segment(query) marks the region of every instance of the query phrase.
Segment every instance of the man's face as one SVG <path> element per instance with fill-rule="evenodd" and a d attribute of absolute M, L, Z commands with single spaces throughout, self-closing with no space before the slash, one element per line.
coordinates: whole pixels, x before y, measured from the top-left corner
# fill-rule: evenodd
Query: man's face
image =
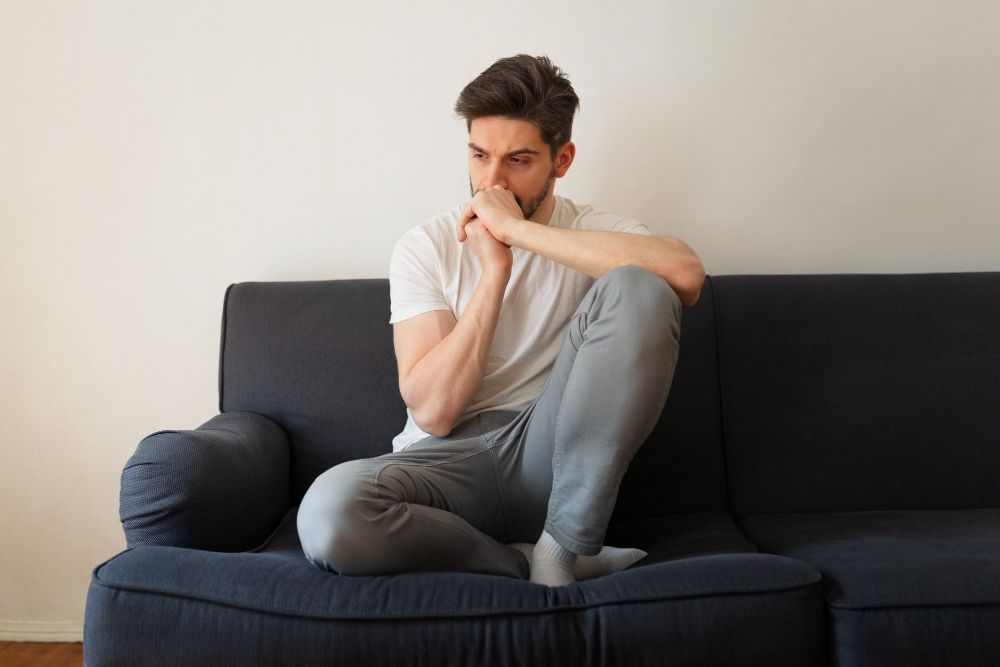
<path fill-rule="evenodd" d="M 526 219 L 530 219 L 552 195 L 552 185 L 556 177 L 562 175 L 551 158 L 550 148 L 542 139 L 540 131 L 533 123 L 524 120 L 493 116 L 474 119 L 470 125 L 469 157 L 470 195 L 498 184 L 512 192 Z"/>

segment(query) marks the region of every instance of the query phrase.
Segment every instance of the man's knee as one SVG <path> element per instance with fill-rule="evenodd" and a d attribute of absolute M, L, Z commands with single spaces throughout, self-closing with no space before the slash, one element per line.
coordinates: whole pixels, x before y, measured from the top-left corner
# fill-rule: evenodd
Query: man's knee
<path fill-rule="evenodd" d="M 297 513 L 297 528 L 303 552 L 312 563 L 323 569 L 352 574 L 366 561 L 367 551 L 373 541 L 367 533 L 373 508 L 368 468 L 363 460 L 346 462 L 329 469 L 317 477 L 304 496 Z"/>
<path fill-rule="evenodd" d="M 620 300 L 633 308 L 635 316 L 640 318 L 647 324 L 662 319 L 672 322 L 679 322 L 682 310 L 682 306 L 679 296 L 666 280 L 657 274 L 639 265 L 620 265 L 608 271 L 600 277 L 599 281 L 605 281 L 604 289 L 613 291 Z"/>

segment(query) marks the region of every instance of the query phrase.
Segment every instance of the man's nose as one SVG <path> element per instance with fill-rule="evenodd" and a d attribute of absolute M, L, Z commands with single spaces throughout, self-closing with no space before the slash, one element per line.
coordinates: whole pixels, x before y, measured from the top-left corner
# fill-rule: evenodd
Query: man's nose
<path fill-rule="evenodd" d="M 484 173 L 481 183 L 481 189 L 489 188 L 495 185 L 500 185 L 506 189 L 509 189 L 507 179 L 502 167 L 499 163 L 495 162 L 487 167 Z"/>

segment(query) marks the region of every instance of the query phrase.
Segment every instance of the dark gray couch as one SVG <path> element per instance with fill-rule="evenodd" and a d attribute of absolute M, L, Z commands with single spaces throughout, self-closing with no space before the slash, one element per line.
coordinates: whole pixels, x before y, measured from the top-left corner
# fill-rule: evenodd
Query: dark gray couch
<path fill-rule="evenodd" d="M 84 649 L 86 665 L 444 664 L 883 665 L 1000 664 L 1000 393 L 1000 272 L 938 274 L 708 276 L 699 303 L 683 312 L 680 360 L 661 419 L 625 476 L 605 543 L 644 548 L 650 555 L 621 573 L 553 589 L 517 579 L 463 572 L 425 572 L 362 578 L 329 574 L 305 561 L 296 534 L 296 506 L 315 476 L 341 461 L 387 453 L 406 416 L 397 386 L 386 279 L 234 284 L 224 295 L 218 414 L 194 430 L 159 431 L 143 439 L 122 473 L 120 510 L 129 548 L 95 568 L 87 600 Z"/>

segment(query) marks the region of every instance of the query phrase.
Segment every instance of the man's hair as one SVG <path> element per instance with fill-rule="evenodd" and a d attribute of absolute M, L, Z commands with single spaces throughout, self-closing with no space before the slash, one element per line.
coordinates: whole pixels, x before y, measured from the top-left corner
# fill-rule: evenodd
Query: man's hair
<path fill-rule="evenodd" d="M 566 75 L 545 56 L 534 57 L 520 53 L 516 56 L 500 59 L 480 74 L 461 91 L 455 106 L 455 112 L 466 119 L 467 130 L 471 130 L 471 124 L 474 119 L 489 116 L 498 116 L 529 121 L 539 128 L 543 141 L 549 146 L 553 160 L 559 146 L 570 140 L 574 114 L 581 104 Z"/>

